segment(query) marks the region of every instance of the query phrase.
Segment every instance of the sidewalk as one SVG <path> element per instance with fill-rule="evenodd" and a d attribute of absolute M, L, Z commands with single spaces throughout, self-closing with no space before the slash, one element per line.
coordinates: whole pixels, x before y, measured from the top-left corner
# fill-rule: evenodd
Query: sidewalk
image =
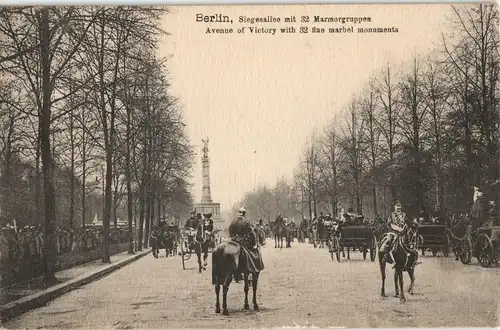
<path fill-rule="evenodd" d="M 23 283 L 0 289 L 0 323 L 17 316 L 30 310 L 44 305 L 48 302 L 68 292 L 98 279 L 140 258 L 150 253 L 150 249 L 139 251 L 134 255 L 130 255 L 126 252 L 117 254 L 110 257 L 112 263 L 108 264 L 104 264 L 99 260 L 64 270 L 60 271 L 55 274 L 60 283 L 54 286 L 49 287 L 41 283 L 32 282 L 30 283 Z"/>

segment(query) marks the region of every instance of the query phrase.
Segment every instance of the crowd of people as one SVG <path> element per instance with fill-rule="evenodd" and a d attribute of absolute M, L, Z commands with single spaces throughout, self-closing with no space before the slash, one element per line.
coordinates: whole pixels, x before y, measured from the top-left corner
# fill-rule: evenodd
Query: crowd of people
<path fill-rule="evenodd" d="M 42 275 L 40 266 L 42 257 L 44 253 L 44 235 L 42 226 L 27 226 L 19 228 L 8 223 L 6 226 L 0 229 L 0 260 L 1 286 L 23 280 L 27 280 Z M 102 242 L 102 227 L 92 227 L 76 229 L 68 228 L 56 227 L 56 252 L 57 256 L 73 255 L 84 254 L 88 252 L 100 250 Z M 120 228 L 110 228 L 110 245 L 128 243 L 128 230 Z M 55 267 L 64 268 L 65 264 L 60 263 Z M 71 259 L 67 262 L 71 263 Z"/>

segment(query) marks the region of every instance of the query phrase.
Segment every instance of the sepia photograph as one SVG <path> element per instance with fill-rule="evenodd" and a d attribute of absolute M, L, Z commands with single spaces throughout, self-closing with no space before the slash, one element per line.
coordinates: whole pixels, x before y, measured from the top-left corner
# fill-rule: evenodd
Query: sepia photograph
<path fill-rule="evenodd" d="M 500 319 L 500 45 L 498 5 L 493 3 L 450 4 L 144 5 L 101 6 L 93 5 L 0 6 L 0 329 L 261 329 L 281 327 L 310 328 L 378 328 L 499 327 Z"/>

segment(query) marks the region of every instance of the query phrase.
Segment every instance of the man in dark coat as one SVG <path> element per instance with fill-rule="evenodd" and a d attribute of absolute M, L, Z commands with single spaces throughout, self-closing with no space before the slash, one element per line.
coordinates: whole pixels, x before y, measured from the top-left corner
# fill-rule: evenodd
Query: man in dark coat
<path fill-rule="evenodd" d="M 304 216 L 303 219 L 299 225 L 299 238 L 302 243 L 305 239 L 306 234 L 307 236 L 307 231 L 309 226 L 309 222 Z"/>
<path fill-rule="evenodd" d="M 282 226 L 284 227 L 285 225 L 284 220 L 281 214 L 282 213 L 278 213 L 278 214 L 275 220 L 274 225 L 277 226 Z"/>
<path fill-rule="evenodd" d="M 255 231 L 257 242 L 260 245 L 265 245 L 265 234 L 264 230 L 263 221 L 261 218 L 256 226 Z"/>
<path fill-rule="evenodd" d="M 246 209 L 243 207 L 241 207 L 238 212 L 238 217 L 234 220 L 232 222 L 229 227 L 229 234 L 231 239 L 243 245 L 249 249 L 254 249 L 257 243 L 256 236 L 251 224 L 247 221 L 245 216 L 246 214 Z"/>
<path fill-rule="evenodd" d="M 246 209 L 242 206 L 238 211 L 238 217 L 234 220 L 232 222 L 229 227 L 229 234 L 231 239 L 239 244 L 248 251 L 246 252 L 242 251 L 242 256 L 246 257 L 245 259 L 247 267 L 256 268 L 260 271 L 264 268 L 259 250 L 257 244 L 257 238 L 254 229 L 248 220 L 246 220 Z M 235 282 L 240 282 L 242 279 L 241 267 L 234 275 Z"/>
<path fill-rule="evenodd" d="M 195 229 L 198 227 L 199 223 L 199 221 L 197 217 L 196 216 L 196 211 L 192 211 L 191 213 L 190 211 L 190 216 L 186 222 L 184 228 L 187 229 Z"/>

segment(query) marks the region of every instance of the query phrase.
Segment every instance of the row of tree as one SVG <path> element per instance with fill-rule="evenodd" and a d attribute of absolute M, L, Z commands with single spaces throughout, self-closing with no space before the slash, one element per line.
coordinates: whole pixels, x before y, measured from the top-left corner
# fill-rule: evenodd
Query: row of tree
<path fill-rule="evenodd" d="M 136 215 L 138 219 L 139 249 L 148 244 L 149 231 L 152 224 L 165 214 L 175 215 L 189 208 L 192 203 L 188 183 L 194 153 L 186 135 L 178 101 L 168 93 L 167 59 L 156 56 L 159 41 L 166 34 L 159 26 L 168 9 L 144 6 L 132 7 L 58 6 L 54 7 L 1 7 L 0 12 L 0 155 L 1 219 L 4 223 L 14 218 L 21 224 L 43 224 L 45 236 L 45 276 L 47 281 L 54 281 L 54 225 L 83 227 L 92 217 L 92 204 L 102 193 L 103 233 L 103 262 L 110 262 L 108 236 L 111 219 L 115 222 L 119 215 L 128 219 L 129 252 L 133 254 L 133 226 Z"/>
<path fill-rule="evenodd" d="M 293 181 L 289 183 L 289 191 L 295 191 L 288 203 L 295 206 L 295 213 L 311 217 L 322 212 L 331 212 L 338 215 L 339 207 L 350 208 L 371 218 L 378 214 L 383 216 L 387 215 L 394 200 L 400 200 L 409 214 L 415 215 L 423 208 L 427 210 L 436 206 L 449 211 L 466 211 L 472 200 L 473 185 L 481 187 L 487 199 L 498 202 L 500 185 L 498 183 L 500 167 L 499 92 L 499 19 L 497 5 L 480 4 L 453 7 L 448 32 L 442 35 L 442 44 L 435 52 L 421 56 L 416 55 L 398 68 L 391 63 L 374 75 L 344 109 L 333 109 L 336 116 L 323 132 L 314 134 L 305 147 Z M 266 214 L 259 211 L 272 200 L 271 193 L 278 194 L 278 190 L 263 188 L 247 195 L 241 203 L 253 205 L 260 217 Z"/>

